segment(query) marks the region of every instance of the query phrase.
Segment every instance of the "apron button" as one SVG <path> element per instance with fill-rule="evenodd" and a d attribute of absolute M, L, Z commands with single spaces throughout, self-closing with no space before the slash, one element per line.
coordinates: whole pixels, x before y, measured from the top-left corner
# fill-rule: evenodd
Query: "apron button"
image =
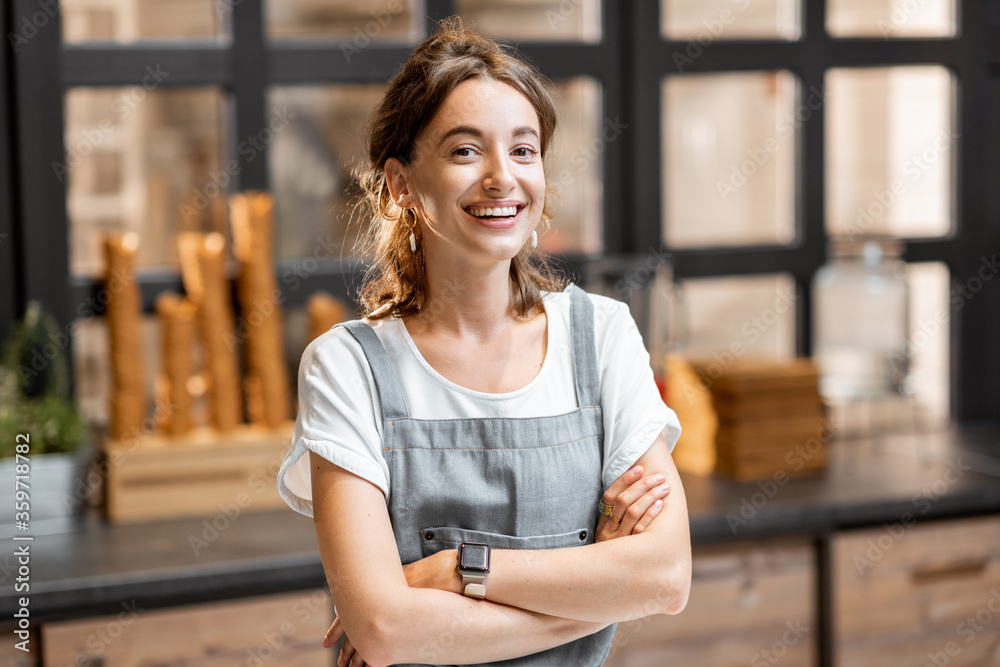
<path fill-rule="evenodd" d="M 429 541 L 434 539 L 434 533 L 432 532 L 425 532 L 424 536 L 425 540 Z"/>
<path fill-rule="evenodd" d="M 582 530 L 581 532 L 580 530 L 579 536 L 580 540 L 585 540 L 587 537 L 588 532 L 586 530 Z"/>

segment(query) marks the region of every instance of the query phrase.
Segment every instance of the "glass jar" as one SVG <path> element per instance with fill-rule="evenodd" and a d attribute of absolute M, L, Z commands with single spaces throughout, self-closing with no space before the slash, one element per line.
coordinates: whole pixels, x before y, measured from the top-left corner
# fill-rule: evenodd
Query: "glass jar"
<path fill-rule="evenodd" d="M 901 260 L 902 244 L 896 239 L 870 237 L 853 240 L 831 241 L 829 261 L 816 274 L 813 281 L 814 308 L 813 313 L 814 356 L 820 370 L 820 392 L 828 402 L 838 404 L 881 399 L 905 393 L 910 364 L 908 345 L 908 286 L 905 263 Z"/>

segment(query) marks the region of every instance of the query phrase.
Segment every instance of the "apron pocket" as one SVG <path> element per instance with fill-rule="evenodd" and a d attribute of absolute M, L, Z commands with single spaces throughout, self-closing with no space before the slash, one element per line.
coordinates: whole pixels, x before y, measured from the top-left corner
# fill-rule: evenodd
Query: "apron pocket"
<path fill-rule="evenodd" d="M 560 548 L 578 546 L 593 542 L 589 528 L 582 527 L 576 530 L 559 534 L 521 537 L 453 527 L 430 527 L 421 530 L 421 537 L 423 556 L 427 557 L 445 549 L 457 549 L 462 542 L 484 543 L 495 549 L 510 549 L 527 550 Z"/>

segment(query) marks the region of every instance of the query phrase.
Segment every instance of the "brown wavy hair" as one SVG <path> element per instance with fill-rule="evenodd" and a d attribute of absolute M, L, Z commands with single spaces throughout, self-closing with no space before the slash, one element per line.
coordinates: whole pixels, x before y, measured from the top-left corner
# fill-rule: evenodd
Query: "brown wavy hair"
<path fill-rule="evenodd" d="M 544 159 L 556 125 L 556 111 L 551 95 L 551 83 L 532 65 L 519 56 L 514 50 L 463 26 L 459 18 L 442 21 L 436 32 L 417 47 L 388 85 L 386 93 L 375 109 L 367 127 L 369 164 L 354 171 L 364 195 L 359 207 L 371 217 L 371 225 L 361 239 L 363 249 L 370 249 L 375 259 L 365 274 L 359 298 L 365 317 L 374 320 L 394 315 L 401 317 L 418 313 L 426 300 L 425 268 L 422 243 L 412 252 L 409 243 L 411 229 L 419 240 L 420 230 L 414 211 L 400 209 L 391 198 L 384 172 L 384 164 L 393 156 L 406 165 L 414 159 L 415 143 L 419 134 L 429 123 L 448 95 L 462 82 L 475 78 L 490 79 L 508 84 L 524 94 L 536 111 L 539 120 L 541 154 Z M 513 286 L 513 306 L 517 317 L 525 317 L 541 308 L 541 290 L 562 291 L 569 280 L 554 268 L 545 255 L 526 244 L 511 261 L 510 276 Z M 551 226 L 550 200 L 547 195 L 541 218 L 545 230 Z M 555 194 L 548 185 L 546 194 Z"/>

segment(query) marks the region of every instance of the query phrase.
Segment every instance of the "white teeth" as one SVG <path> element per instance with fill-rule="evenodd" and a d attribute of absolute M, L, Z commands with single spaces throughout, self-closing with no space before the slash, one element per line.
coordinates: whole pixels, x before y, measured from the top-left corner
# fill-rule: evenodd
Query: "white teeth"
<path fill-rule="evenodd" d="M 477 217 L 507 217 L 516 215 L 517 211 L 517 206 L 510 206 L 506 207 L 473 208 L 467 209 L 471 214 Z"/>

